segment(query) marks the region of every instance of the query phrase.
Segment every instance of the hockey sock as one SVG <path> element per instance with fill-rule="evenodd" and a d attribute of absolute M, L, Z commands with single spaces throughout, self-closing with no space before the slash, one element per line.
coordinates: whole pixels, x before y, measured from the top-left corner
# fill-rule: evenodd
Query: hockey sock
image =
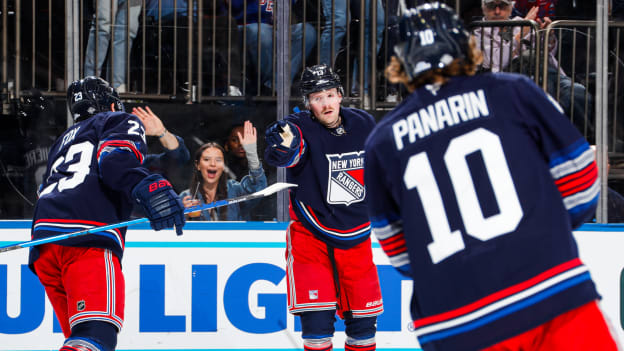
<path fill-rule="evenodd" d="M 81 338 L 71 337 L 66 339 L 64 344 L 60 350 L 61 351 L 109 351 L 103 347 L 98 343 L 90 339 L 86 338 Z"/>
<path fill-rule="evenodd" d="M 329 351 L 333 350 L 333 346 L 331 337 L 325 337 L 327 338 L 315 339 L 304 339 L 304 350 L 307 351 Z"/>
<path fill-rule="evenodd" d="M 376 350 L 376 343 L 375 339 L 376 329 L 376 317 L 366 317 L 362 318 L 347 318 L 345 321 L 347 337 L 345 343 L 345 351 L 369 351 Z"/>
<path fill-rule="evenodd" d="M 376 344 L 374 340 L 373 339 L 373 343 L 352 345 L 352 344 L 345 343 L 345 351 L 372 351 L 376 350 Z"/>
<path fill-rule="evenodd" d="M 117 343 L 117 328 L 113 325 L 109 323 L 101 321 L 88 321 L 75 325 L 72 329 L 72 333 L 70 337 L 65 340 L 64 346 L 68 346 L 76 348 L 81 351 L 85 350 L 102 351 L 114 351 Z"/>

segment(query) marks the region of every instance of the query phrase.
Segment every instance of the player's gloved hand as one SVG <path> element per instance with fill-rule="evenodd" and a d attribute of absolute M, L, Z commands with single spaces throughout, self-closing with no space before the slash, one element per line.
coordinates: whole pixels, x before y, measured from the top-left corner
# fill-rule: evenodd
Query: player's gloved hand
<path fill-rule="evenodd" d="M 296 163 L 296 154 L 299 153 L 301 145 L 301 135 L 298 127 L 288 121 L 283 120 L 277 121 L 268 127 L 265 133 L 265 138 L 267 147 L 265 151 L 265 160 L 270 164 L 277 166 L 290 166 Z"/>
<path fill-rule="evenodd" d="M 290 123 L 284 120 L 280 120 L 275 122 L 268 127 L 265 133 L 265 138 L 268 146 L 281 146 L 284 148 L 290 148 L 294 137 Z M 297 128 L 293 126 L 294 130 Z"/>
<path fill-rule="evenodd" d="M 146 177 L 137 184 L 132 191 L 132 196 L 142 207 L 145 214 L 150 220 L 150 225 L 154 230 L 158 230 L 175 227 L 177 235 L 182 235 L 183 231 L 182 229 L 185 223 L 184 211 L 184 207 L 178 196 L 173 190 L 169 181 L 157 174 L 153 174 Z"/>

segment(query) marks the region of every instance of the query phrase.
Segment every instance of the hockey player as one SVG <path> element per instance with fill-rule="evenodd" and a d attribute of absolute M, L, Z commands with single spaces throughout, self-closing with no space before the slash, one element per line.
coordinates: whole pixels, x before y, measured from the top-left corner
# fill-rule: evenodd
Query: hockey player
<path fill-rule="evenodd" d="M 411 94 L 379 123 L 367 140 L 365 150 L 365 176 L 372 229 L 395 269 L 413 279 L 413 292 L 410 308 L 413 321 L 410 325 L 424 350 L 616 350 L 616 344 L 597 302 L 599 296 L 586 266 L 580 261 L 572 231 L 594 214 L 599 193 L 599 184 L 594 156 L 588 144 L 554 101 L 526 77 L 504 73 L 473 75 L 481 57 L 458 18 L 446 5 L 432 3 L 408 10 L 400 22 L 401 41 L 394 47 L 396 55 L 385 72 L 390 81 L 404 83 Z"/>
<path fill-rule="evenodd" d="M 338 76 L 326 64 L 305 68 L 301 78 L 301 91 L 305 105 L 308 110 L 290 115 L 270 126 L 266 131 L 265 161 L 277 167 L 287 167 L 287 182 L 299 184 L 296 190 L 290 191 L 290 214 L 291 220 L 287 234 L 287 266 L 288 308 L 290 313 L 300 316 L 304 350 L 331 350 L 336 311 L 345 321 L 347 338 L 345 350 L 375 350 L 376 316 L 384 312 L 376 267 L 373 263 L 370 236 L 370 224 L 366 215 L 366 194 L 363 181 L 363 144 L 375 123 L 371 115 L 361 110 L 341 107 L 343 89 Z"/>
<path fill-rule="evenodd" d="M 61 135 L 50 149 L 48 165 L 40 191 L 33 219 L 32 238 L 37 239 L 124 221 L 129 218 L 133 201 L 138 202 L 149 219 L 153 229 L 158 230 L 175 226 L 177 233 L 181 236 L 184 223 L 183 206 L 168 181 L 158 174 L 151 174 L 141 166 L 146 150 L 144 126 L 136 116 L 126 113 L 116 91 L 105 81 L 97 77 L 88 77 L 70 84 L 67 94 L 68 107 L 76 123 Z M 66 338 L 61 351 L 111 351 L 115 349 L 118 333 L 122 326 L 124 315 L 125 285 L 120 263 L 124 251 L 126 227 L 67 239 L 35 247 L 30 250 L 29 264 L 44 286 Z"/>

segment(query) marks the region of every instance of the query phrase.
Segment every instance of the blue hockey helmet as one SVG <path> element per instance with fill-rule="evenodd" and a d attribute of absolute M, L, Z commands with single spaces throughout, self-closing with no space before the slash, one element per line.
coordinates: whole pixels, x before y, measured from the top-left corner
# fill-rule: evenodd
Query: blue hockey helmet
<path fill-rule="evenodd" d="M 111 111 L 110 105 L 114 103 L 116 111 L 124 111 L 124 106 L 120 99 L 118 94 L 115 90 L 108 82 L 101 78 L 93 76 L 89 76 L 79 80 L 75 81 L 68 86 L 67 95 L 67 101 L 69 109 L 75 122 L 83 120 L 92 116 L 100 112 Z"/>
<path fill-rule="evenodd" d="M 307 98 L 309 94 L 333 88 L 337 88 L 340 93 L 344 95 L 343 88 L 340 81 L 340 77 L 330 67 L 325 64 L 320 64 L 305 68 L 301 76 L 300 83 L 300 91 L 304 99 L 304 101 L 307 105 Z"/>
<path fill-rule="evenodd" d="M 413 80 L 428 70 L 444 68 L 456 59 L 467 57 L 469 46 L 469 34 L 466 30 L 461 20 L 453 10 L 444 4 L 435 2 L 421 5 L 415 8 L 408 9 L 404 14 L 399 23 L 399 43 L 394 46 L 394 52 L 401 62 L 408 77 Z"/>

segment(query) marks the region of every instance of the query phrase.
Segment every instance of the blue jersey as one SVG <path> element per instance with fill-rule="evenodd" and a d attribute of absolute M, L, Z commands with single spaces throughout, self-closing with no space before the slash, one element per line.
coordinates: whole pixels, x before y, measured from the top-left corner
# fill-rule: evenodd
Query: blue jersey
<path fill-rule="evenodd" d="M 47 169 L 40 187 L 40 191 L 33 218 L 32 240 L 77 231 L 128 220 L 132 207 L 131 192 L 134 186 L 150 172 L 141 166 L 146 149 L 144 126 L 136 116 L 122 112 L 103 112 L 72 126 L 59 137 L 50 149 Z M 121 259 L 123 254 L 126 228 L 119 228 L 59 241 L 55 244 L 69 246 L 108 248 Z M 31 264 L 38 258 L 38 251 L 35 246 L 31 251 L 29 260 Z"/>
<path fill-rule="evenodd" d="M 368 194 L 369 214 L 374 232 L 393 265 L 401 272 L 413 279 L 413 294 L 411 304 L 412 326 L 424 350 L 474 350 L 486 347 L 533 328 L 563 313 L 599 297 L 586 267 L 580 260 L 571 231 L 593 215 L 599 194 L 599 185 L 593 151 L 554 101 L 526 77 L 508 74 L 484 74 L 471 77 L 455 77 L 442 86 L 426 86 L 415 91 L 381 121 L 366 141 L 365 174 Z"/>
<path fill-rule="evenodd" d="M 309 110 L 287 116 L 285 120 L 297 126 L 302 136 L 297 159 L 287 167 L 287 182 L 298 184 L 298 187 L 290 190 L 291 216 L 295 216 L 307 229 L 320 239 L 334 247 L 345 249 L 352 247 L 368 239 L 370 232 L 370 225 L 366 210 L 366 193 L 364 185 L 364 143 L 375 124 L 374 117 L 362 110 L 341 107 L 340 112 L 345 133 L 337 134 L 329 130 L 313 118 Z"/>

